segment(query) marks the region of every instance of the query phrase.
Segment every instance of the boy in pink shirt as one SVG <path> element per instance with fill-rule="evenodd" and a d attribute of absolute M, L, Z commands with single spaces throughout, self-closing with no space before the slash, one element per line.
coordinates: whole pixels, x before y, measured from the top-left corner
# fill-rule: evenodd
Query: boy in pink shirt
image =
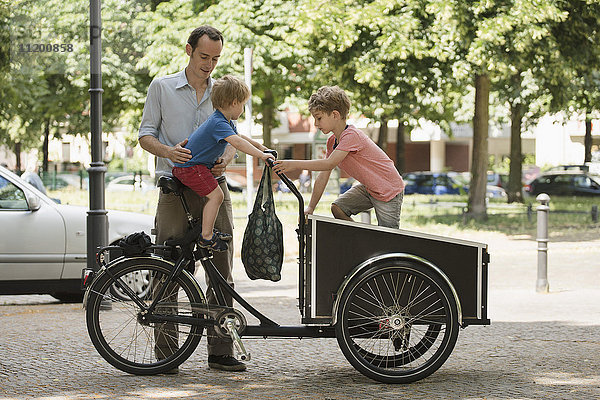
<path fill-rule="evenodd" d="M 332 133 L 327 142 L 326 158 L 321 160 L 285 160 L 275 161 L 274 172 L 286 172 L 302 169 L 314 171 L 321 171 L 316 179 L 309 204 L 305 210 L 305 214 L 312 214 L 326 187 L 331 171 L 337 166 L 360 182 L 335 200 L 331 206 L 331 210 L 335 218 L 350 220 L 352 215 L 374 208 L 379 226 L 398 228 L 403 197 L 404 183 L 393 162 L 372 140 L 356 127 L 345 124 L 351 103 L 343 90 L 336 86 L 323 86 L 309 98 L 309 109 L 315 120 L 315 126 L 325 134 Z"/>

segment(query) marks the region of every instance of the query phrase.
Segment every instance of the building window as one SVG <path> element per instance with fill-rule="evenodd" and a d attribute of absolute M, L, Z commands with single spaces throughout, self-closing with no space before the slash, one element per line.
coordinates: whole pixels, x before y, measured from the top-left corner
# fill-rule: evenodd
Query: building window
<path fill-rule="evenodd" d="M 62 161 L 65 162 L 70 162 L 71 160 L 71 143 L 69 142 L 62 142 Z"/>

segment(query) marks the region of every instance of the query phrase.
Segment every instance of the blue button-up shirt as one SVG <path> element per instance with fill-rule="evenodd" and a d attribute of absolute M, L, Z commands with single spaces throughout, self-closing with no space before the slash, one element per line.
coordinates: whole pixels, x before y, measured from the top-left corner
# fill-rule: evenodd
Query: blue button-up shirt
<path fill-rule="evenodd" d="M 200 102 L 197 101 L 196 90 L 189 84 L 184 70 L 177 73 L 154 79 L 149 87 L 139 131 L 139 138 L 149 135 L 156 137 L 160 142 L 168 146 L 173 146 L 186 139 L 213 113 L 214 109 L 210 96 L 214 80 L 210 77 L 208 85 Z M 165 158 L 157 157 L 156 176 L 170 175 L 174 163 L 170 160 Z"/>

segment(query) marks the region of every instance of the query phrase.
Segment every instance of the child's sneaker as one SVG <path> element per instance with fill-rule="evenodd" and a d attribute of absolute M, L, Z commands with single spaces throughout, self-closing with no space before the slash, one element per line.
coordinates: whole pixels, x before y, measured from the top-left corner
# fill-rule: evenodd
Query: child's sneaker
<path fill-rule="evenodd" d="M 212 239 L 208 240 L 201 238 L 198 240 L 198 244 L 200 247 L 220 252 L 227 251 L 228 247 L 227 243 L 222 240 L 218 237 L 217 233 L 213 233 Z"/>
<path fill-rule="evenodd" d="M 229 241 L 232 239 L 232 235 L 227 233 L 220 232 L 215 229 L 213 229 L 213 233 L 217 235 L 218 238 L 224 241 Z"/>

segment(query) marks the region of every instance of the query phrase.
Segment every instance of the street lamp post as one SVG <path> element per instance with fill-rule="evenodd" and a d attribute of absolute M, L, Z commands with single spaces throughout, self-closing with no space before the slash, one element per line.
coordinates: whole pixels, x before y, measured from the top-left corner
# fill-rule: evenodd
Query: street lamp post
<path fill-rule="evenodd" d="M 90 116 L 91 148 L 91 163 L 88 169 L 89 177 L 89 201 L 90 207 L 87 217 L 87 267 L 94 270 L 98 270 L 95 260 L 96 251 L 98 247 L 106 245 L 108 240 L 108 230 L 107 211 L 105 210 L 104 179 L 106 168 L 103 162 L 102 133 L 102 92 L 101 51 L 101 0 L 90 0 Z"/>
<path fill-rule="evenodd" d="M 245 106 L 245 117 L 247 121 L 247 133 L 248 137 L 252 137 L 252 84 L 251 80 L 252 74 L 252 48 L 244 48 L 244 62 L 245 82 L 250 91 L 250 96 Z M 254 182 L 253 174 L 254 164 L 252 155 L 246 154 L 246 184 L 247 192 L 246 190 L 247 204 L 247 213 L 250 214 L 253 208 L 254 188 L 253 184 Z"/>

